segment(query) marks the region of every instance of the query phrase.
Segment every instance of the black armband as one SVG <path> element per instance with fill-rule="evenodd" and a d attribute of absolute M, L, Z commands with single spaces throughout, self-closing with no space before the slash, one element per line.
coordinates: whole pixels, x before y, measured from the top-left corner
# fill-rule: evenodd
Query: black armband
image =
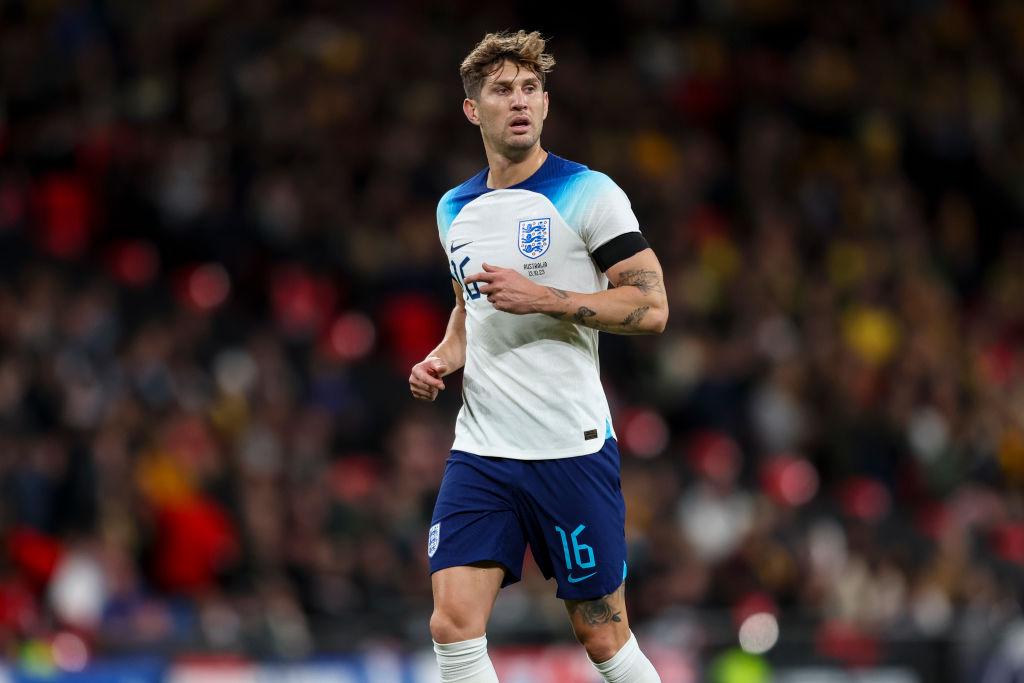
<path fill-rule="evenodd" d="M 639 232 L 634 231 L 622 234 L 613 238 L 596 249 L 592 255 L 600 270 L 604 272 L 611 266 L 648 248 L 649 244 L 645 237 Z"/>

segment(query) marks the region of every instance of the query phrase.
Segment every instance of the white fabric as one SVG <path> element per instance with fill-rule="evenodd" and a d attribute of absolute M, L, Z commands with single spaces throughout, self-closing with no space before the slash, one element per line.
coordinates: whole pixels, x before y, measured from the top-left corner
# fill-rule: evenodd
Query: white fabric
<path fill-rule="evenodd" d="M 661 678 L 651 663 L 642 652 L 635 637 L 631 631 L 629 640 L 611 659 L 601 663 L 592 662 L 604 680 L 610 683 L 661 683 Z"/>
<path fill-rule="evenodd" d="M 474 297 L 473 283 L 465 290 L 467 351 L 463 380 L 464 405 L 457 419 L 453 449 L 481 455 L 523 459 L 547 459 L 584 455 L 598 451 L 613 433 L 609 410 L 599 376 L 598 331 L 543 314 L 516 315 L 496 310 L 483 295 Z M 533 189 L 514 188 L 484 192 L 462 206 L 453 205 L 450 192 L 439 209 L 440 234 L 454 276 L 460 282 L 469 274 L 482 271 L 482 263 L 516 270 L 537 284 L 574 292 L 593 293 L 605 290 L 609 281 L 591 259 L 593 251 L 616 236 L 639 229 L 625 194 L 606 176 L 572 164 L 561 177 L 550 178 Z M 521 222 L 549 220 L 547 250 L 533 258 L 524 255 L 519 244 Z"/>
<path fill-rule="evenodd" d="M 434 648 L 441 676 L 441 683 L 457 682 L 462 683 L 498 683 L 498 679 L 492 664 L 487 653 L 487 644 L 486 635 L 478 638 L 449 644 L 441 644 L 434 641 Z"/>

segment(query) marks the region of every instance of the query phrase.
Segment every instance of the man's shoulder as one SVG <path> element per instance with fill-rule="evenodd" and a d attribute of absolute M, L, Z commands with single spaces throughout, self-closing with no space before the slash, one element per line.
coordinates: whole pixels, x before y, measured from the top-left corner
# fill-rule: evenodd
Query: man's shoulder
<path fill-rule="evenodd" d="M 447 191 L 440 199 L 437 206 L 437 218 L 439 230 L 443 240 L 449 228 L 464 206 L 487 191 L 486 184 L 487 168 L 461 184 Z"/>
<path fill-rule="evenodd" d="M 545 166 L 550 171 L 549 175 L 554 176 L 572 176 L 589 173 L 593 173 L 586 165 L 560 157 L 550 152 Z"/>
<path fill-rule="evenodd" d="M 441 198 L 440 203 L 455 203 L 473 198 L 487 191 L 486 180 L 488 169 L 484 169 L 469 179 L 458 185 L 448 190 Z"/>
<path fill-rule="evenodd" d="M 549 153 L 549 159 L 543 170 L 543 175 L 539 174 L 537 178 L 538 184 L 548 184 L 553 183 L 563 186 L 570 186 L 577 189 L 591 192 L 616 188 L 618 187 L 607 174 L 590 168 L 583 164 L 565 159 Z"/>
<path fill-rule="evenodd" d="M 552 197 L 555 204 L 596 201 L 602 201 L 622 195 L 622 190 L 607 174 L 590 168 L 582 164 L 560 159 L 560 172 L 554 172 L 537 184 L 538 190 Z"/>

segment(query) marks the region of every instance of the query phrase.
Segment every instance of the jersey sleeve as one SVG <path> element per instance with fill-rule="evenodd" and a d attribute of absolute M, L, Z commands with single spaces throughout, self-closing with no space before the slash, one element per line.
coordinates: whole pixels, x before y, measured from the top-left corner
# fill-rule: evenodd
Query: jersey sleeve
<path fill-rule="evenodd" d="M 455 193 L 454 189 L 446 192 L 439 201 L 437 208 L 436 215 L 439 239 L 444 248 L 447 239 L 447 235 L 451 225 L 458 213 L 458 209 L 453 198 Z"/>
<path fill-rule="evenodd" d="M 591 253 L 611 239 L 628 232 L 639 232 L 639 224 L 626 195 L 607 175 L 592 170 L 575 177 L 572 200 L 566 219 L 578 233 Z"/>

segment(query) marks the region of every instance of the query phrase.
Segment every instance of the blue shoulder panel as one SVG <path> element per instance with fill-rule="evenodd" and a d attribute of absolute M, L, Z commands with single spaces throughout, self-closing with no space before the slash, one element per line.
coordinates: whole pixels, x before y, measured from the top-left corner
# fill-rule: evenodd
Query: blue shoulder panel
<path fill-rule="evenodd" d="M 522 183 L 513 187 L 534 191 L 545 195 L 554 205 L 562 217 L 573 230 L 579 233 L 581 226 L 580 218 L 582 211 L 591 206 L 595 197 L 611 190 L 617 190 L 617 186 L 607 175 L 594 171 L 583 165 L 549 154 L 548 160 L 535 174 Z"/>
<path fill-rule="evenodd" d="M 545 195 L 555 206 L 559 213 L 574 230 L 579 231 L 579 214 L 595 195 L 617 188 L 612 180 L 605 174 L 593 171 L 581 164 L 570 161 L 549 153 L 545 163 L 532 175 L 521 183 L 514 185 L 508 189 L 523 189 Z M 441 241 L 445 242 L 451 225 L 466 204 L 492 190 L 486 187 L 487 168 L 471 179 L 447 192 L 440 201 L 437 208 L 437 221 Z"/>
<path fill-rule="evenodd" d="M 469 180 L 445 193 L 439 202 L 437 209 L 437 220 L 440 239 L 442 243 L 447 242 L 447 235 L 452 223 L 466 204 L 490 190 L 486 187 L 486 180 L 488 169 L 485 169 Z"/>

